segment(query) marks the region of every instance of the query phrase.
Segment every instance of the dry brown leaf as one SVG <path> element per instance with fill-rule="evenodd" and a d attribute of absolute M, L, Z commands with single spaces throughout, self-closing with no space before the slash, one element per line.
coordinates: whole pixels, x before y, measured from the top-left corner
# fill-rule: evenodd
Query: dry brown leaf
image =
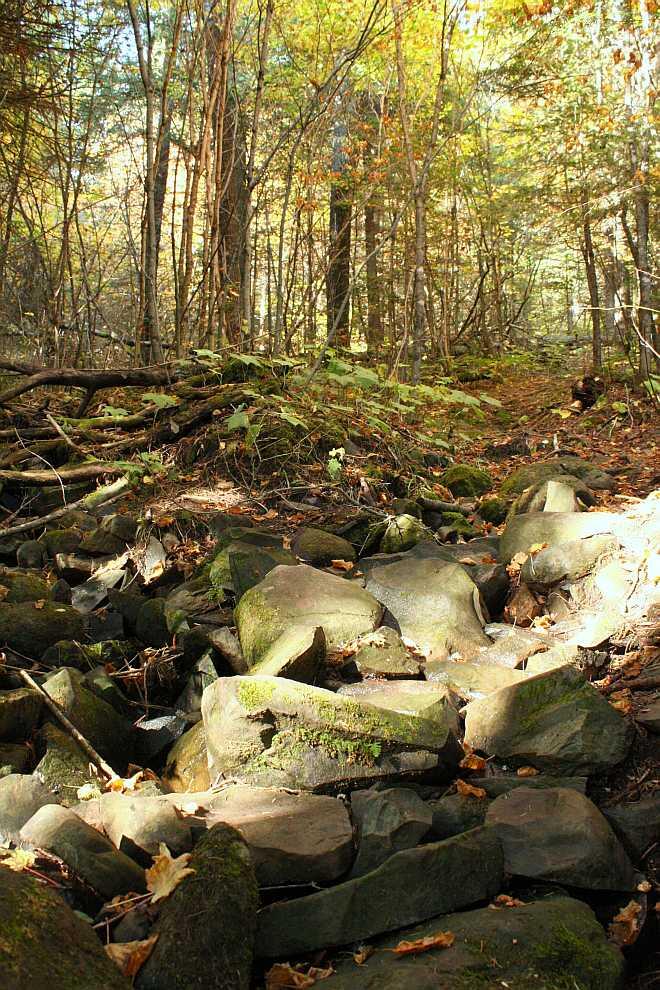
<path fill-rule="evenodd" d="M 156 526 L 162 528 L 166 528 L 173 525 L 175 522 L 175 518 L 170 515 L 164 515 L 154 520 Z"/>
<path fill-rule="evenodd" d="M 46 602 L 42 599 L 43 600 L 38 600 L 34 602 L 34 608 L 38 610 L 42 610 L 45 606 Z"/>
<path fill-rule="evenodd" d="M 360 946 L 353 956 L 354 962 L 361 967 L 375 952 L 375 947 L 370 945 L 363 945 L 365 946 Z"/>
<path fill-rule="evenodd" d="M 505 894 L 499 894 L 489 906 L 494 909 L 501 907 L 507 907 L 511 908 L 523 906 L 525 902 Z"/>
<path fill-rule="evenodd" d="M 539 553 L 543 550 L 547 548 L 549 544 L 545 542 L 533 544 L 529 547 L 527 553 L 532 556 L 533 556 Z"/>
<path fill-rule="evenodd" d="M 456 787 L 457 793 L 463 796 L 469 796 L 481 799 L 486 798 L 486 792 L 483 788 L 475 787 L 460 779 L 456 779 Z"/>
<path fill-rule="evenodd" d="M 638 884 L 636 888 L 638 892 L 644 893 L 649 893 L 652 889 L 652 884 L 648 880 L 644 880 Z"/>
<path fill-rule="evenodd" d="M 522 551 L 515 554 L 507 566 L 506 569 L 510 577 L 516 577 L 520 572 L 528 556 L 528 554 Z"/>
<path fill-rule="evenodd" d="M 154 903 L 169 896 L 178 885 L 186 876 L 195 872 L 193 868 L 186 866 L 192 857 L 189 853 L 185 853 L 176 858 L 172 857 L 165 843 L 159 843 L 160 853 L 154 857 L 153 866 L 146 871 L 147 890 L 152 894 L 151 903 Z"/>
<path fill-rule="evenodd" d="M 455 933 L 449 932 L 442 932 L 412 941 L 403 940 L 393 949 L 387 950 L 398 956 L 421 953 L 438 948 L 448 948 L 452 946 L 455 940 Z"/>
<path fill-rule="evenodd" d="M 105 790 L 113 792 L 123 793 L 135 791 L 138 783 L 144 776 L 143 771 L 141 769 L 132 776 L 128 778 L 114 777 L 109 780 L 106 785 Z"/>
<path fill-rule="evenodd" d="M 479 771 L 485 769 L 487 762 L 484 757 L 477 756 L 474 752 L 467 755 L 460 761 L 459 766 L 464 769 Z"/>
<path fill-rule="evenodd" d="M 516 772 L 518 777 L 533 777 L 538 775 L 539 771 L 535 767 L 531 766 L 524 766 L 519 768 Z"/>
<path fill-rule="evenodd" d="M 630 689 L 624 689 L 612 693 L 608 699 L 613 708 L 625 714 L 632 712 L 632 695 Z"/>
<path fill-rule="evenodd" d="M 9 590 L 6 586 L 0 585 L 0 601 L 3 601 L 6 597 L 9 592 Z"/>
<path fill-rule="evenodd" d="M 331 567 L 336 570 L 345 571 L 349 571 L 353 568 L 354 564 L 346 560 L 338 559 L 332 559 L 331 562 Z"/>
<path fill-rule="evenodd" d="M 541 628 L 545 629 L 550 627 L 554 622 L 553 618 L 549 615 L 545 614 L 543 615 L 537 616 L 532 620 L 531 627 L 534 628 Z"/>
<path fill-rule="evenodd" d="M 271 509 L 266 511 L 263 515 L 252 515 L 252 519 L 257 522 L 260 522 L 272 520 L 278 518 L 278 513 L 275 509 Z"/>
<path fill-rule="evenodd" d="M 498 562 L 496 557 L 491 554 L 486 554 L 481 557 L 481 564 L 495 564 Z"/>
<path fill-rule="evenodd" d="M 477 561 L 472 557 L 466 556 L 458 559 L 458 563 L 469 565 L 476 565 Z"/>
<path fill-rule="evenodd" d="M 118 967 L 124 976 L 129 978 L 134 977 L 150 955 L 159 936 L 156 934 L 144 940 L 121 943 L 112 943 L 105 946 L 106 952 L 110 958 Z"/>
<path fill-rule="evenodd" d="M 324 969 L 312 966 L 305 971 L 301 968 L 295 968 L 287 963 L 274 965 L 265 973 L 265 984 L 266 990 L 284 990 L 284 988 L 292 988 L 292 990 L 305 990 L 332 975 L 334 971 L 331 967 Z"/>
<path fill-rule="evenodd" d="M 642 907 L 636 900 L 631 900 L 614 918 L 608 929 L 608 934 L 611 941 L 620 946 L 632 945 L 637 939 L 639 932 L 639 928 L 640 916 L 642 912 Z"/>

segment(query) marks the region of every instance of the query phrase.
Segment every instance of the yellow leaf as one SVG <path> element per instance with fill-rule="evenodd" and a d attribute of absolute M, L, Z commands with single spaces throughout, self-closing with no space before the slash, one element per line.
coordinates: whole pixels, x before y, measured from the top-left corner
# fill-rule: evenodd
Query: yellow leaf
<path fill-rule="evenodd" d="M 494 909 L 501 907 L 507 907 L 512 908 L 522 906 L 524 906 L 524 902 L 505 894 L 499 894 L 489 906 Z"/>
<path fill-rule="evenodd" d="M 532 766 L 522 766 L 517 771 L 517 776 L 525 778 L 529 777 L 533 777 L 538 775 L 539 771 Z"/>
<path fill-rule="evenodd" d="M 6 586 L 0 585 L 0 601 L 3 601 L 6 597 L 9 592 L 9 590 Z"/>
<path fill-rule="evenodd" d="M 92 783 L 86 783 L 77 789 L 76 794 L 79 801 L 88 801 L 100 796 L 100 791 L 98 786 Z"/>
<path fill-rule="evenodd" d="M 134 977 L 151 953 L 159 935 L 155 934 L 147 939 L 122 943 L 112 943 L 105 946 L 106 953 L 126 977 Z"/>
<path fill-rule="evenodd" d="M 109 791 L 122 793 L 135 791 L 137 783 L 142 779 L 144 771 L 140 770 L 129 778 L 113 777 L 108 782 L 105 789 Z"/>
<path fill-rule="evenodd" d="M 486 798 L 486 792 L 483 788 L 475 787 L 460 779 L 456 779 L 456 787 L 457 793 L 463 796 L 468 796 L 480 799 Z"/>
<path fill-rule="evenodd" d="M 548 547 L 548 543 L 546 542 L 532 544 L 528 549 L 528 554 L 533 555 L 537 554 Z"/>
<path fill-rule="evenodd" d="M 186 876 L 195 872 L 193 868 L 186 866 L 192 857 L 188 852 L 174 859 L 164 843 L 159 843 L 160 853 L 154 857 L 153 866 L 146 871 L 147 890 L 152 894 L 151 903 L 154 903 L 169 896 L 178 885 Z"/>
<path fill-rule="evenodd" d="M 25 869 L 33 866 L 36 858 L 34 853 L 28 850 L 18 848 L 13 850 L 4 850 L 0 851 L 2 865 L 16 872 L 21 872 Z"/>
<path fill-rule="evenodd" d="M 360 966 L 364 964 L 368 958 L 369 958 L 375 953 L 375 948 L 370 945 L 363 945 L 365 946 L 360 946 L 353 956 L 354 962 Z"/>
<path fill-rule="evenodd" d="M 442 932 L 412 941 L 402 940 L 394 949 L 388 950 L 397 956 L 422 953 L 437 948 L 448 948 L 452 946 L 455 940 L 455 934 L 449 932 Z"/>

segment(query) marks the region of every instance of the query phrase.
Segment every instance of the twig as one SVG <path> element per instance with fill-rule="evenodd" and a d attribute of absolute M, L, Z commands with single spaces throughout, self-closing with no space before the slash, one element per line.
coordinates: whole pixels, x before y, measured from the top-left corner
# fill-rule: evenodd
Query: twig
<path fill-rule="evenodd" d="M 115 500 L 124 494 L 129 486 L 128 480 L 124 477 L 91 493 L 87 494 L 77 501 L 66 506 L 61 507 L 43 516 L 7 529 L 0 530 L 0 538 L 36 529 L 64 515 L 70 511 L 77 508 L 92 509 Z"/>
<path fill-rule="evenodd" d="M 119 776 L 108 763 L 103 759 L 69 719 L 56 702 L 38 685 L 27 671 L 21 670 L 18 674 L 26 684 L 40 695 L 44 703 L 56 718 L 83 750 L 88 757 L 110 781 Z"/>
<path fill-rule="evenodd" d="M 68 446 L 72 448 L 75 452 L 84 457 L 87 457 L 87 452 L 83 451 L 78 445 L 74 443 L 50 413 L 45 412 L 45 417 Z"/>

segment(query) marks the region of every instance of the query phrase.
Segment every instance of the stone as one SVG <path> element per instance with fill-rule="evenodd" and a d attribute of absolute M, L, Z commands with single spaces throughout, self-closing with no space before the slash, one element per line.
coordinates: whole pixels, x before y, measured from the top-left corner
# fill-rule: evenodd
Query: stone
<path fill-rule="evenodd" d="M 329 566 L 333 560 L 355 561 L 357 556 L 354 548 L 350 542 L 343 537 L 311 527 L 305 527 L 297 532 L 294 537 L 291 548 L 296 557 L 305 563 L 320 567 Z"/>
<path fill-rule="evenodd" d="M 105 953 L 103 946 L 90 924 L 77 915 L 58 892 L 27 875 L 0 866 L 0 967 L 3 990 L 71 990 L 129 990 L 131 983 Z"/>
<path fill-rule="evenodd" d="M 477 530 L 467 519 L 461 512 L 448 512 L 446 511 L 441 514 L 441 525 L 437 527 L 437 532 L 441 539 L 455 541 L 456 537 L 460 536 L 469 540 L 477 535 Z"/>
<path fill-rule="evenodd" d="M 494 664 L 511 668 L 516 668 L 521 666 L 534 654 L 547 648 L 548 642 L 548 636 L 545 630 L 525 629 L 505 623 L 490 623 L 484 630 L 487 635 L 494 640 L 493 644 L 481 651 L 474 661 L 485 664 Z"/>
<path fill-rule="evenodd" d="M 153 856 L 158 855 L 160 843 L 164 843 L 174 857 L 188 851 L 192 848 L 192 833 L 189 825 L 165 797 L 112 793 L 104 793 L 100 799 L 100 815 L 103 828 L 107 836 L 116 847 L 144 867 L 151 866 Z"/>
<path fill-rule="evenodd" d="M 125 541 L 102 527 L 100 525 L 98 528 L 85 535 L 79 545 L 78 550 L 81 554 L 85 554 L 94 557 L 110 557 L 118 555 L 124 552 L 125 548 Z"/>
<path fill-rule="evenodd" d="M 138 522 L 134 517 L 128 514 L 113 513 L 104 517 L 101 521 L 100 528 L 116 537 L 124 543 L 130 543 L 135 539 L 139 527 Z"/>
<path fill-rule="evenodd" d="M 496 894 L 503 878 L 503 859 L 499 840 L 490 828 L 478 828 L 459 836 L 395 853 L 374 871 L 325 890 L 293 900 L 279 902 L 264 908 L 258 917 L 257 952 L 265 958 L 287 958 L 320 949 L 348 944 L 425 920 L 446 911 L 468 906 Z"/>
<path fill-rule="evenodd" d="M 518 553 L 528 553 L 531 546 L 546 544 L 551 547 L 567 542 L 603 534 L 611 534 L 616 526 L 616 514 L 603 512 L 585 513 L 564 513 L 536 512 L 516 516 L 508 522 L 501 539 L 499 550 L 500 561 L 506 564 Z"/>
<path fill-rule="evenodd" d="M 131 740 L 132 726 L 110 705 L 85 687 L 79 672 L 69 668 L 63 668 L 56 673 L 48 677 L 41 687 L 54 700 L 75 726 L 103 757 L 120 766 L 126 763 Z"/>
<path fill-rule="evenodd" d="M 357 642 L 357 650 L 352 659 L 362 677 L 372 675 L 385 678 L 418 678 L 420 674 L 420 662 L 408 652 L 399 634 L 387 627 L 382 627 L 374 632 L 361 637 Z"/>
<path fill-rule="evenodd" d="M 238 638 L 226 627 L 221 627 L 208 630 L 208 640 L 216 653 L 231 669 L 234 674 L 245 674 L 248 669 Z"/>
<path fill-rule="evenodd" d="M 134 747 L 137 761 L 139 765 L 149 765 L 165 749 L 169 749 L 191 725 L 191 720 L 180 714 L 169 715 L 165 714 L 154 718 L 142 720 L 134 727 Z"/>
<path fill-rule="evenodd" d="M 478 589 L 461 565 L 438 560 L 419 560 L 407 559 L 372 570 L 367 579 L 366 588 L 392 615 L 402 636 L 414 642 L 427 659 L 445 659 L 454 653 L 465 659 L 470 659 L 478 649 L 491 643 L 483 632 Z"/>
<path fill-rule="evenodd" d="M 454 464 L 443 472 L 439 479 L 440 483 L 450 490 L 454 497 L 472 497 L 482 495 L 491 490 L 493 483 L 491 476 L 485 471 L 468 465 Z"/>
<path fill-rule="evenodd" d="M 20 841 L 54 854 L 64 861 L 81 879 L 107 900 L 121 894 L 145 891 L 144 871 L 130 858 L 117 850 L 107 838 L 80 818 L 70 809 L 54 804 L 42 806 L 27 822 L 20 831 Z"/>
<path fill-rule="evenodd" d="M 142 595 L 135 592 L 120 590 L 111 587 L 108 591 L 108 599 L 112 608 L 122 614 L 127 631 L 132 634 L 136 633 L 137 618 L 140 610 L 146 600 Z"/>
<path fill-rule="evenodd" d="M 468 699 L 480 698 L 524 680 L 528 676 L 525 672 L 507 668 L 496 664 L 461 662 L 447 660 L 428 661 L 425 667 L 425 675 L 430 682 L 445 684 L 463 698 Z"/>
<path fill-rule="evenodd" d="M 517 627 L 529 627 L 535 618 L 542 614 L 542 606 L 528 586 L 521 582 L 513 593 L 506 606 L 504 615 L 507 621 Z"/>
<path fill-rule="evenodd" d="M 551 896 L 527 903 L 512 909 L 493 910 L 489 907 L 442 916 L 374 941 L 375 952 L 362 966 L 356 966 L 350 953 L 335 963 L 335 973 L 324 982 L 328 990 L 490 990 L 508 987 L 517 990 L 566 990 L 569 986 L 583 990 L 622 990 L 625 965 L 621 951 L 607 940 L 606 933 L 588 905 L 566 896 Z M 402 940 L 414 942 L 444 931 L 450 931 L 456 939 L 450 949 L 397 956 L 392 951 Z"/>
<path fill-rule="evenodd" d="M 443 684 L 404 679 L 392 680 L 370 678 L 362 682 L 342 686 L 337 693 L 344 696 L 357 698 L 377 707 L 407 715 L 415 715 L 446 724 L 458 735 L 459 723 L 456 707 L 458 700 L 457 696 Z"/>
<path fill-rule="evenodd" d="M 535 653 L 527 658 L 524 663 L 525 672 L 529 674 L 543 673 L 563 666 L 572 664 L 578 667 L 580 650 L 577 645 L 560 643 L 542 652 Z"/>
<path fill-rule="evenodd" d="M 472 748 L 497 757 L 514 766 L 531 765 L 540 770 L 569 775 L 587 775 L 611 770 L 625 759 L 632 741 L 632 727 L 590 684 L 586 683 L 581 673 L 569 667 L 562 667 L 543 674 L 533 676 L 481 699 L 470 702 L 465 711 L 465 740 Z"/>
<path fill-rule="evenodd" d="M 201 701 L 204 689 L 218 677 L 218 673 L 212 658 L 211 651 L 209 650 L 197 660 L 190 671 L 182 692 L 176 700 L 175 705 L 176 709 L 185 713 L 198 713 L 201 709 Z"/>
<path fill-rule="evenodd" d="M 373 597 L 360 586 L 342 578 L 300 563 L 294 567 L 276 566 L 263 581 L 244 594 L 235 611 L 235 620 L 244 657 L 250 667 L 262 660 L 279 637 L 293 627 L 312 629 L 323 628 L 329 650 L 377 628 L 383 610 Z"/>
<path fill-rule="evenodd" d="M 602 812 L 612 828 L 635 861 L 641 860 L 645 853 L 660 841 L 660 797 L 656 796 L 643 799 L 633 803 L 626 803 L 603 808 Z"/>
<path fill-rule="evenodd" d="M 97 528 L 97 519 L 93 513 L 77 509 L 70 509 L 57 519 L 55 527 L 74 528 L 83 532 L 91 532 Z"/>
<path fill-rule="evenodd" d="M 375 869 L 395 853 L 417 846 L 431 829 L 433 816 L 431 810 L 414 791 L 403 788 L 389 788 L 385 790 L 363 790 L 353 792 L 351 799 L 352 816 L 357 828 L 358 853 L 351 872 L 351 878 L 361 876 Z"/>
<path fill-rule="evenodd" d="M 6 691 L 0 691 L 0 740 L 15 740 L 22 741 L 30 739 L 42 713 L 43 703 L 37 691 L 27 687 Z"/>
<path fill-rule="evenodd" d="M 8 604 L 16 604 L 50 600 L 51 590 L 47 582 L 38 574 L 27 571 L 11 570 L 2 568 L 0 574 L 1 600 Z"/>
<path fill-rule="evenodd" d="M 263 887 L 307 883 L 330 884 L 346 874 L 354 857 L 353 831 L 350 817 L 343 802 L 335 798 L 274 788 L 231 785 L 217 792 L 168 797 L 178 808 L 191 801 L 199 805 L 198 816 L 202 816 L 207 829 L 222 821 L 238 830 L 248 845 L 259 885 Z"/>
<path fill-rule="evenodd" d="M 62 578 L 58 578 L 51 587 L 51 600 L 57 603 L 70 605 L 72 602 L 72 589 L 68 582 Z"/>
<path fill-rule="evenodd" d="M 348 783 L 367 782 L 390 777 L 429 774 L 433 777 L 446 776 L 456 765 L 461 753 L 454 734 L 452 713 L 432 719 L 413 715 L 404 715 L 323 689 L 276 677 L 249 676 L 218 679 L 205 690 L 202 702 L 202 713 L 207 739 L 210 778 L 231 778 L 245 783 L 300 788 L 306 790 L 338 788 Z"/>
<path fill-rule="evenodd" d="M 478 506 L 478 515 L 486 522 L 497 526 L 504 522 L 507 512 L 507 505 L 504 500 L 496 496 L 491 496 L 486 498 L 482 498 Z"/>
<path fill-rule="evenodd" d="M 139 610 L 135 625 L 136 636 L 144 643 L 157 649 L 170 645 L 173 637 L 167 613 L 165 600 L 161 598 L 155 598 L 144 601 Z"/>
<path fill-rule="evenodd" d="M 395 516 L 402 515 L 410 515 L 419 519 L 422 519 L 422 507 L 418 502 L 411 498 L 404 497 L 392 498 L 389 507 Z"/>
<path fill-rule="evenodd" d="M 488 798 L 493 799 L 520 787 L 535 788 L 570 788 L 582 794 L 586 793 L 587 777 L 560 777 L 547 774 L 541 774 L 530 777 L 520 777 L 516 775 L 504 774 L 499 774 L 494 776 L 484 777 L 470 777 L 470 784 L 485 791 Z"/>
<path fill-rule="evenodd" d="M 12 774 L 21 774 L 26 773 L 32 760 L 32 753 L 28 745 L 8 743 L 0 743 L 0 779 Z"/>
<path fill-rule="evenodd" d="M 175 792 L 204 791 L 210 787 L 210 780 L 207 756 L 206 735 L 203 722 L 200 721 L 181 736 L 169 751 L 164 771 L 162 776 L 163 782 L 168 789 Z"/>
<path fill-rule="evenodd" d="M 564 581 L 574 581 L 590 572 L 594 568 L 601 557 L 615 551 L 619 545 L 615 538 L 607 534 L 602 534 L 581 539 L 568 541 L 541 551 L 533 556 L 528 557 L 521 570 L 521 580 L 533 587 L 543 588 Z"/>
<path fill-rule="evenodd" d="M 586 486 L 594 490 L 612 491 L 617 487 L 613 478 L 595 465 L 578 457 L 566 455 L 544 462 L 537 463 L 521 467 L 508 477 L 501 487 L 501 491 L 503 495 L 520 494 L 530 486 L 558 475 L 565 474 L 575 477 L 584 482 Z"/>
<path fill-rule="evenodd" d="M 87 616 L 86 631 L 89 642 L 93 644 L 100 644 L 110 641 L 120 641 L 124 639 L 126 632 L 123 617 L 121 613 L 106 607 Z M 86 611 L 84 609 L 74 592 L 74 604 L 81 611 Z M 81 587 L 75 590 L 80 591 Z"/>
<path fill-rule="evenodd" d="M 207 990 L 250 990 L 258 900 L 258 889 L 248 848 L 238 832 L 224 824 L 218 824 L 208 831 L 195 846 L 189 865 L 195 872 L 185 877 L 163 904 L 151 933 L 159 936 L 152 952 L 135 979 L 137 990 L 198 990 L 202 986 Z"/>
<path fill-rule="evenodd" d="M 16 550 L 16 558 L 18 566 L 22 568 L 37 569 L 43 567 L 46 562 L 46 552 L 44 547 L 41 542 L 34 540 L 28 540 L 20 544 Z"/>
<path fill-rule="evenodd" d="M 405 514 L 390 518 L 387 522 L 386 528 L 381 538 L 380 547 L 380 552 L 388 554 L 406 551 L 421 541 L 430 539 L 430 535 L 426 527 L 416 516 Z"/>
<path fill-rule="evenodd" d="M 326 640 L 323 628 L 302 627 L 293 625 L 290 630 L 285 630 L 268 649 L 262 659 L 247 671 L 252 675 L 272 675 L 313 684 L 317 679 L 326 656 Z"/>
<path fill-rule="evenodd" d="M 10 840 L 16 844 L 21 828 L 42 806 L 59 803 L 57 796 L 34 776 L 20 773 L 14 773 L 0 779 L 0 841 Z"/>
<path fill-rule="evenodd" d="M 626 853 L 604 816 L 588 798 L 572 789 L 564 788 L 537 789 L 521 787 L 499 797 L 491 803 L 486 815 L 486 824 L 495 829 L 503 846 L 505 870 L 510 874 L 527 878 L 568 884 L 582 889 L 624 891 L 635 890 L 636 872 Z"/>
<path fill-rule="evenodd" d="M 45 549 L 47 554 L 50 558 L 54 558 L 58 554 L 73 554 L 77 551 L 82 540 L 82 535 L 79 530 L 72 528 L 47 530 L 39 540 Z"/>
<path fill-rule="evenodd" d="M 427 805 L 432 814 L 432 822 L 431 835 L 436 840 L 441 840 L 457 835 L 484 824 L 488 807 L 488 799 L 458 793 L 445 796 L 437 800 L 428 801 Z"/>
<path fill-rule="evenodd" d="M 82 616 L 70 606 L 51 603 L 47 603 L 38 608 L 39 603 L 25 603 L 17 605 L 0 603 L 0 645 L 5 646 L 28 658 L 38 660 L 48 647 L 63 639 L 84 640 L 84 621 Z"/>
<path fill-rule="evenodd" d="M 75 586 L 91 578 L 95 571 L 99 566 L 100 562 L 97 560 L 71 553 L 57 553 L 54 558 L 54 568 L 59 577 L 67 581 L 70 585 Z"/>
<path fill-rule="evenodd" d="M 226 554 L 229 566 L 230 582 L 226 582 L 223 586 L 224 590 L 233 591 L 235 600 L 238 602 L 244 593 L 263 581 L 273 568 L 278 565 L 284 565 L 291 566 L 297 563 L 292 554 L 285 550 L 264 550 L 254 547 L 240 548 L 232 546 L 222 553 Z"/>
<path fill-rule="evenodd" d="M 654 734 L 660 734 L 660 700 L 656 700 L 645 705 L 635 713 L 635 721 L 641 726 Z"/>
<path fill-rule="evenodd" d="M 509 512 L 510 517 L 523 513 L 534 512 L 576 512 L 596 504 L 596 499 L 590 488 L 577 478 L 557 471 L 552 474 L 544 472 L 544 477 L 523 490 L 514 501 Z"/>
<path fill-rule="evenodd" d="M 46 723 L 39 734 L 41 743 L 45 745 L 45 753 L 35 769 L 34 774 L 36 778 L 44 783 L 56 796 L 55 800 L 69 808 L 78 803 L 77 790 L 83 786 L 89 785 L 98 790 L 103 786 L 91 768 L 89 758 L 70 736 L 51 723 Z"/>

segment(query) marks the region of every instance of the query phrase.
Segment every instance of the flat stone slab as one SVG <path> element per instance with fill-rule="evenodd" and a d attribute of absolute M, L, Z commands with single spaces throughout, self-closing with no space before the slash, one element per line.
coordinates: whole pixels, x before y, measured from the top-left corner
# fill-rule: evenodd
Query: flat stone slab
<path fill-rule="evenodd" d="M 450 660 L 436 660 L 427 662 L 425 669 L 426 678 L 432 683 L 445 684 L 463 698 L 470 699 L 481 698 L 501 689 L 524 681 L 529 675 L 521 671 L 494 664 L 467 662 L 458 662 Z"/>
<path fill-rule="evenodd" d="M 616 532 L 619 517 L 612 513 L 596 512 L 592 513 L 532 512 L 513 517 L 508 523 L 502 536 L 499 548 L 499 560 L 507 565 L 517 552 L 528 553 L 531 547 L 546 543 L 550 547 L 576 540 L 580 540 L 600 534 L 611 534 Z"/>
<path fill-rule="evenodd" d="M 40 808 L 46 805 L 59 803 L 58 797 L 34 776 L 16 773 L 8 775 L 0 780 L 0 841 L 7 839 L 16 842 L 22 827 Z"/>
<path fill-rule="evenodd" d="M 263 909 L 258 916 L 256 953 L 267 958 L 287 958 L 322 948 L 347 944 L 427 919 L 445 911 L 467 906 L 496 894 L 502 881 L 502 851 L 497 836 L 489 828 L 480 828 L 442 842 L 429 844 L 397 853 L 372 872 L 334 887 L 294 900 L 277 903 Z"/>
<path fill-rule="evenodd" d="M 603 814 L 630 854 L 635 860 L 639 860 L 656 843 L 660 841 L 660 795 L 635 802 L 611 806 L 601 810 Z"/>
<path fill-rule="evenodd" d="M 399 634 L 389 627 L 383 627 L 360 638 L 357 650 L 352 659 L 361 674 L 387 678 L 418 678 L 420 674 L 420 662 L 408 652 Z"/>
<path fill-rule="evenodd" d="M 358 834 L 358 852 L 350 877 L 361 876 L 378 867 L 392 855 L 404 849 L 413 848 L 430 832 L 434 815 L 428 805 L 412 790 L 394 787 L 383 790 L 368 789 L 354 792 L 351 799 L 351 808 Z"/>
<path fill-rule="evenodd" d="M 444 684 L 421 681 L 403 680 L 393 681 L 373 678 L 359 683 L 346 685 L 337 690 L 338 695 L 357 698 L 377 707 L 404 714 L 415 715 L 434 720 L 439 720 L 444 724 L 448 722 L 458 733 L 458 718 L 456 709 L 458 702 L 456 695 Z"/>

